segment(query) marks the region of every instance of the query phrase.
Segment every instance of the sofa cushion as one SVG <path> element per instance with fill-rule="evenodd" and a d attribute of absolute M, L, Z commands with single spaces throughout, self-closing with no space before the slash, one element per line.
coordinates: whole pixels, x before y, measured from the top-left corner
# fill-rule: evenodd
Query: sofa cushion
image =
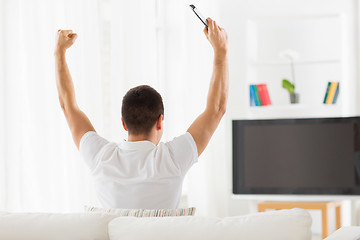
<path fill-rule="evenodd" d="M 196 208 L 192 207 L 193 208 L 189 208 L 167 209 L 109 209 L 94 207 L 85 206 L 85 211 L 87 212 L 91 212 L 104 213 L 111 214 L 121 217 L 119 216 L 140 217 L 159 217 L 180 216 L 193 216 L 195 213 Z"/>
<path fill-rule="evenodd" d="M 350 227 L 343 227 L 332 234 L 327 238 L 324 240 L 359 240 L 360 238 L 360 227 L 352 226 Z"/>
<path fill-rule="evenodd" d="M 8 213 L 2 212 L 0 215 L 0 239 L 13 240 L 66 240 L 108 240 L 108 223 L 117 216 L 98 213 L 86 213 L 64 214 L 34 213 Z"/>
<path fill-rule="evenodd" d="M 291 210 L 284 210 L 253 214 L 244 216 L 220 218 L 198 217 L 178 217 L 156 218 L 146 218 L 120 217 L 113 220 L 109 223 L 109 234 L 110 240 L 120 240 L 124 239 L 139 240 L 147 239 L 166 240 L 170 239 L 175 240 L 185 239 L 190 240 L 200 239 L 215 240 L 223 239 L 230 240 L 237 240 L 241 239 L 252 240 L 266 239 L 267 240 L 311 240 L 311 218 L 307 211 L 300 209 L 293 209 Z"/>

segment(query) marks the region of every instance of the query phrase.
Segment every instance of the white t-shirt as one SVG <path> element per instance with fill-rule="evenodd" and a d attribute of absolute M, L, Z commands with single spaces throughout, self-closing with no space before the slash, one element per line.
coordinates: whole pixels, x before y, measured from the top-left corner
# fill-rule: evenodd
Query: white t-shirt
<path fill-rule="evenodd" d="M 146 209 L 170 209 L 177 208 L 181 197 L 183 179 L 189 169 L 198 159 L 196 144 L 190 133 L 186 133 L 166 143 L 161 143 L 157 146 L 149 141 L 143 141 L 131 142 L 125 141 L 119 144 L 110 142 L 103 138 L 93 131 L 89 131 L 81 138 L 79 150 L 86 163 L 89 167 L 94 178 L 95 190 L 103 207 L 107 208 Z"/>

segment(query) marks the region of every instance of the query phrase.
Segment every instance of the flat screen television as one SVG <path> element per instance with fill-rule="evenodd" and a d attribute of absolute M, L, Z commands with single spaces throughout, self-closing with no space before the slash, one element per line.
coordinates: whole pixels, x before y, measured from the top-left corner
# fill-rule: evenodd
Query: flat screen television
<path fill-rule="evenodd" d="M 360 195 L 360 117 L 350 117 L 348 118 L 329 118 L 295 119 L 255 120 L 233 120 L 233 194 L 272 194 L 323 195 Z"/>

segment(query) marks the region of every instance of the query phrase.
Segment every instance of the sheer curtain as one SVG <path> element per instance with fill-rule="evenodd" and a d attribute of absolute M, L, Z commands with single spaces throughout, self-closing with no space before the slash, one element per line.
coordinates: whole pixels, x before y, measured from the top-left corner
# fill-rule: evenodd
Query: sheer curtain
<path fill-rule="evenodd" d="M 2 1 L 1 15 L 2 61 L 1 89 L 3 104 L 1 115 L 1 135 L 3 140 L 0 167 L 2 171 L 1 183 L 1 202 L 0 209 L 15 211 L 72 211 L 81 208 L 84 203 L 91 203 L 95 201 L 88 172 L 72 142 L 70 134 L 58 102 L 54 76 L 54 61 L 53 52 L 55 32 L 60 28 L 71 28 L 79 32 L 80 36 L 78 45 L 69 51 L 69 63 L 77 91 L 77 96 L 81 105 L 90 117 L 96 115 L 93 120 L 95 125 L 102 127 L 102 115 L 97 113 L 102 111 L 101 86 L 99 79 L 101 74 L 100 63 L 100 45 L 98 1 L 32 1 L 20 0 L 18 1 Z"/>
<path fill-rule="evenodd" d="M 90 174 L 80 157 L 72 139 L 59 105 L 55 83 L 53 49 L 55 32 L 59 29 L 72 29 L 79 34 L 78 40 L 68 52 L 68 63 L 75 85 L 77 99 L 80 106 L 89 117 L 98 132 L 110 140 L 119 142 L 126 138 L 126 132 L 122 129 L 120 121 L 120 110 L 122 97 L 129 88 L 141 84 L 148 84 L 156 88 L 163 95 L 165 107 L 165 125 L 164 142 L 184 133 L 191 123 L 204 110 L 212 68 L 212 54 L 210 45 L 202 33 L 203 26 L 188 8 L 190 1 L 166 0 L 51 0 L 45 1 L 37 0 L 0 0 L 0 191 L 0 210 L 15 211 L 81 211 L 84 204 L 97 204 Z M 223 156 L 219 153 L 225 149 L 224 142 L 225 132 L 223 123 L 197 165 L 189 173 L 184 186 L 184 192 L 188 204 L 197 206 L 200 214 L 222 214 L 218 207 L 225 199 L 217 193 L 225 190 L 219 184 L 226 180 L 224 175 Z M 216 0 L 190 2 L 199 6 L 202 12 L 211 14 L 216 18 Z"/>

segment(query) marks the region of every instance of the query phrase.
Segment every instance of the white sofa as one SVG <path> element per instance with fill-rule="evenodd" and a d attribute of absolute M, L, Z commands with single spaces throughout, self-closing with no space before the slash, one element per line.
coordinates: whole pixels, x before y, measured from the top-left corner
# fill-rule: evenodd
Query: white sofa
<path fill-rule="evenodd" d="M 196 239 L 217 240 L 222 239 L 231 240 L 235 239 L 258 240 L 311 240 L 311 217 L 305 210 L 299 209 L 293 209 L 252 214 L 244 216 L 220 218 L 204 217 L 174 217 L 150 218 L 118 217 L 114 215 L 95 213 L 58 214 L 40 213 L 12 213 L 0 212 L 0 239 L 5 240 L 66 240 L 118 240 L 123 239 L 132 240 L 155 239 L 153 240 L 173 239 L 171 240 L 184 239 L 191 240 Z"/>
<path fill-rule="evenodd" d="M 324 240 L 360 240 L 360 227 L 352 226 L 350 227 L 343 227 L 332 234 L 327 238 Z"/>

